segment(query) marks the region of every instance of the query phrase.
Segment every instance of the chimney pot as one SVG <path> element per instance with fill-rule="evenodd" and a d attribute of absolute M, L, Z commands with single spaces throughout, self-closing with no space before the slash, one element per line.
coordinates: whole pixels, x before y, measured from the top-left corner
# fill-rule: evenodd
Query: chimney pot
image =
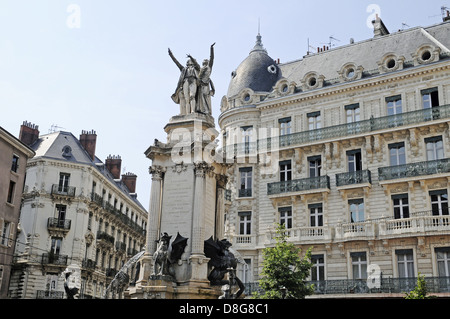
<path fill-rule="evenodd" d="M 25 144 L 29 146 L 31 146 L 39 137 L 39 126 L 26 121 L 24 121 L 20 128 L 19 140 L 20 140 Z"/>
<path fill-rule="evenodd" d="M 122 160 L 120 156 L 113 155 L 109 155 L 105 161 L 105 163 L 106 167 L 111 174 L 112 174 L 114 179 L 120 179 L 121 167 Z"/>
<path fill-rule="evenodd" d="M 82 130 L 79 141 L 83 147 L 89 155 L 94 162 L 95 158 L 96 142 L 97 136 L 95 130 L 89 131 Z"/>
<path fill-rule="evenodd" d="M 129 191 L 129 193 L 135 193 L 136 191 L 136 183 L 137 177 L 135 174 L 128 172 L 126 174 L 122 174 L 122 180 L 123 182 L 127 187 Z"/>

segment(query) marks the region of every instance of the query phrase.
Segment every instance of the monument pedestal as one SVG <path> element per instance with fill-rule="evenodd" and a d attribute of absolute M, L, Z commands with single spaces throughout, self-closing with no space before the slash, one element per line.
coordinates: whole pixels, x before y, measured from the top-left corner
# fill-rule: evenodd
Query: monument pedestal
<path fill-rule="evenodd" d="M 128 290 L 127 297 L 132 299 L 149 298 L 180 299 L 217 298 L 222 294 L 220 287 L 212 287 L 208 279 L 208 260 L 204 252 L 204 241 L 211 237 L 218 237 L 216 220 L 223 220 L 222 199 L 218 199 L 218 195 L 223 196 L 224 192 L 225 170 L 223 166 L 214 160 L 214 153 L 217 146 L 216 139 L 218 133 L 215 129 L 213 117 L 207 114 L 193 113 L 185 115 L 174 116 L 164 128 L 167 134 L 167 143 L 155 140 L 154 144 L 148 148 L 145 154 L 153 162 L 149 170 L 152 175 L 152 184 L 148 222 L 146 251 L 141 260 L 140 276 L 136 285 Z M 170 262 L 170 277 L 162 276 L 154 276 L 154 255 L 161 247 L 157 244 L 163 232 L 170 238 L 169 246 L 173 249 L 166 249 Z M 171 252 L 180 248 L 173 248 L 177 233 L 187 240 L 174 261 L 170 257 Z"/>

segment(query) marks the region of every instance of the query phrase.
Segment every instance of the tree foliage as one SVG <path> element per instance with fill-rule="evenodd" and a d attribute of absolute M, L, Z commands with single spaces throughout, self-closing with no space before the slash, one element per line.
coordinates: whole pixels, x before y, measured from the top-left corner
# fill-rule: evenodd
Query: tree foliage
<path fill-rule="evenodd" d="M 303 258 L 300 257 L 301 249 L 297 248 L 294 244 L 287 242 L 287 235 L 284 225 L 278 225 L 277 229 L 276 244 L 274 247 L 269 247 L 264 249 L 263 254 L 264 259 L 263 263 L 263 267 L 259 284 L 263 293 L 254 295 L 255 298 L 268 299 L 281 299 L 285 298 L 302 299 L 313 293 L 313 286 L 306 283 L 306 278 L 309 276 L 311 267 L 311 248 L 309 248 Z"/>
<path fill-rule="evenodd" d="M 425 280 L 425 276 L 419 273 L 416 286 L 411 292 L 407 293 L 406 294 L 405 299 L 429 299 L 434 297 L 432 296 L 428 296 L 427 293 L 428 293 Z"/>

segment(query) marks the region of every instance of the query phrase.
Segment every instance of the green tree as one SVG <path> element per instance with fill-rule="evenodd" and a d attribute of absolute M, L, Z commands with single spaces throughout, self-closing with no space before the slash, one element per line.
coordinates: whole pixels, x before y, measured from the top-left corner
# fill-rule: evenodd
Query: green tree
<path fill-rule="evenodd" d="M 406 294 L 405 299 L 429 299 L 434 297 L 432 296 L 427 296 L 427 289 L 425 280 L 425 276 L 419 273 L 416 286 L 411 292 L 407 293 Z"/>
<path fill-rule="evenodd" d="M 297 248 L 294 244 L 287 242 L 287 237 L 284 225 L 278 225 L 277 229 L 276 244 L 274 247 L 268 247 L 263 250 L 263 268 L 259 282 L 260 287 L 263 293 L 254 295 L 255 298 L 268 299 L 281 299 L 285 298 L 302 299 L 313 293 L 313 285 L 306 284 L 306 279 L 309 275 L 311 267 L 311 246 L 307 251 L 303 258 L 300 257 L 301 249 Z"/>

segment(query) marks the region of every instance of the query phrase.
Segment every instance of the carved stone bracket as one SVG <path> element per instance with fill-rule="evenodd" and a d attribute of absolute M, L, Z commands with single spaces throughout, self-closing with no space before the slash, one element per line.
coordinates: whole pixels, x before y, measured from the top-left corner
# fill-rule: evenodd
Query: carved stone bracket
<path fill-rule="evenodd" d="M 207 174 L 211 173 L 214 171 L 214 167 L 203 161 L 202 162 L 198 162 L 194 163 L 194 166 L 195 176 L 198 177 L 204 178 Z"/>

